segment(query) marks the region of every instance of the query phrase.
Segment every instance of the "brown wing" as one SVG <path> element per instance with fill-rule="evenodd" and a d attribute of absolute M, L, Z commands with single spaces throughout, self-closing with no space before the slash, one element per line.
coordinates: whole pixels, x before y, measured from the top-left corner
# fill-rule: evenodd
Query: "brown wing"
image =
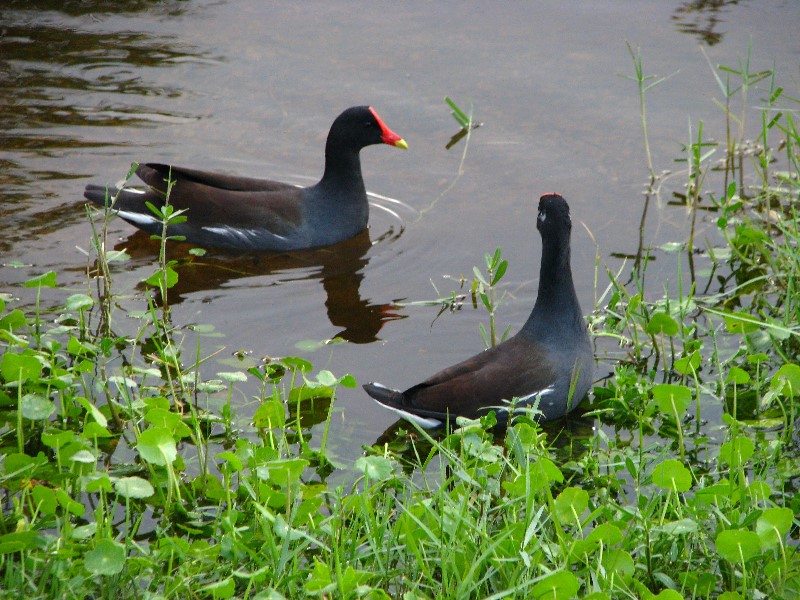
<path fill-rule="evenodd" d="M 144 200 L 161 204 L 166 193 L 168 178 L 173 181 L 169 202 L 178 209 L 189 209 L 187 215 L 189 224 L 194 227 L 213 227 L 223 225 L 228 228 L 263 229 L 282 236 L 290 235 L 302 222 L 301 196 L 303 192 L 302 188 L 279 182 L 208 173 L 164 165 L 149 164 L 140 166 L 136 173 L 155 192 L 138 197 L 126 196 L 125 200 L 144 205 Z M 143 212 L 140 207 L 134 207 L 123 204 L 116 208 Z"/>
<path fill-rule="evenodd" d="M 212 173 L 180 167 L 154 163 L 147 163 L 139 166 L 136 172 L 139 177 L 150 186 L 163 192 L 166 192 L 166 182 L 170 177 L 174 180 L 190 181 L 216 188 L 223 190 L 238 191 L 262 191 L 271 192 L 296 189 L 296 186 L 282 182 L 264 179 L 244 177 L 217 173 Z"/>
<path fill-rule="evenodd" d="M 502 400 L 510 400 L 515 397 L 523 397 L 548 388 L 554 384 L 557 378 L 557 371 L 541 347 L 522 337 L 517 336 L 504 343 L 439 372 L 403 393 L 407 401 L 406 408 L 429 416 L 449 414 L 454 415 L 477 416 L 483 407 L 502 405 Z"/>

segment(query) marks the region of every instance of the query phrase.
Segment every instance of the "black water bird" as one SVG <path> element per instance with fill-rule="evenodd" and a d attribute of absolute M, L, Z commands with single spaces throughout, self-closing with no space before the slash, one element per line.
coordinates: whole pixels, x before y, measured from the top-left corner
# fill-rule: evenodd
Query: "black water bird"
<path fill-rule="evenodd" d="M 462 362 L 441 371 L 424 381 L 402 392 L 377 383 L 370 383 L 363 386 L 367 393 L 385 407 L 426 427 L 438 427 L 449 417 L 461 416 L 476 418 L 493 409 L 497 410 L 498 424 L 507 423 L 509 401 L 516 399 L 516 406 L 537 404 L 544 420 L 552 420 L 566 415 L 580 403 L 593 381 L 594 362 L 592 345 L 575 290 L 570 266 L 570 244 L 571 222 L 568 204 L 559 194 L 547 194 L 540 198 L 537 226 L 542 238 L 542 254 L 538 295 L 533 310 L 522 328 L 511 338 Z"/>
<path fill-rule="evenodd" d="M 148 202 L 160 208 L 165 202 L 169 181 L 173 181 L 168 202 L 176 209 L 187 209 L 184 223 L 169 225 L 168 236 L 183 236 L 187 242 L 200 246 L 247 250 L 296 250 L 330 245 L 350 238 L 367 228 L 369 206 L 360 163 L 360 150 L 366 146 L 382 143 L 401 148 L 409 147 L 401 137 L 388 128 L 372 106 L 359 106 L 346 109 L 333 122 L 326 141 L 324 174 L 317 184 L 304 188 L 283 182 L 213 173 L 162 164 L 149 163 L 140 165 L 135 172 L 148 186 L 146 190 L 124 187 L 121 191 L 114 187 L 87 185 L 83 196 L 103 207 L 114 199 L 113 207 L 124 220 L 152 234 L 161 234 L 162 223 L 147 206 Z"/>

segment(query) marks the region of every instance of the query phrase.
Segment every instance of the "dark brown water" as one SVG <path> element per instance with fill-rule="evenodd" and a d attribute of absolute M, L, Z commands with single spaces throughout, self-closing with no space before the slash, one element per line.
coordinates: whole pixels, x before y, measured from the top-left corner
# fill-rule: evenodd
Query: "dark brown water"
<path fill-rule="evenodd" d="M 258 0 L 162 2 L 5 2 L 0 12 L 0 289 L 30 304 L 32 298 L 14 284 L 51 269 L 68 290 L 86 290 L 84 271 L 90 231 L 81 200 L 83 185 L 123 179 L 132 161 L 155 161 L 305 183 L 321 175 L 323 142 L 332 119 L 346 106 L 369 103 L 410 143 L 409 152 L 374 146 L 361 153 L 367 188 L 377 194 L 369 233 L 338 249 L 289 256 L 230 257 L 213 253 L 185 270 L 172 297 L 175 324 L 208 323 L 225 336 L 204 341 L 206 354 L 225 346 L 203 375 L 245 367 L 233 357 L 234 350 L 249 350 L 251 356 L 301 354 L 321 368 L 404 387 L 482 348 L 477 326 L 486 314 L 468 309 L 434 320 L 436 307 L 392 307 L 395 300 L 422 300 L 448 294 L 458 284 L 442 276 L 470 275 L 485 253 L 501 246 L 510 263 L 499 321 L 516 329 L 528 315 L 536 294 L 540 242 L 534 226 L 538 196 L 556 190 L 570 201 L 574 220 L 573 265 L 579 296 L 587 313 L 595 303 L 595 255 L 613 269 L 637 249 L 646 170 L 636 85 L 625 41 L 641 48 L 646 73 L 672 77 L 648 93 L 648 124 L 656 171 L 669 168 L 701 119 L 709 137 L 723 138 L 723 119 L 712 98 L 722 98 L 703 51 L 711 62 L 736 66 L 752 43 L 752 70 L 775 66 L 789 95 L 800 96 L 800 4 L 794 0 L 747 2 L 513 2 L 488 10 L 485 3 L 440 1 L 435 3 L 337 2 L 265 3 Z M 356 453 L 395 420 L 358 389 L 341 392 L 334 421 L 340 453 Z M 110 230 L 116 247 L 130 251 L 134 259 L 116 273 L 114 285 L 124 308 L 144 308 L 138 281 L 151 273 L 158 247 L 119 219 Z M 655 247 L 688 237 L 686 211 L 661 201 L 647 215 L 645 242 Z M 464 143 L 444 149 L 457 127 L 442 99 L 448 94 L 485 124 L 473 133 L 464 158 Z M 649 275 L 670 285 L 678 273 L 676 256 L 657 251 Z M 749 129 L 756 133 L 758 93 L 752 93 Z M 340 335 L 349 342 L 321 347 L 314 343 Z M 63 300 L 64 292 L 48 292 L 47 298 Z M 666 183 L 680 190 L 681 176 Z M 252 403 L 240 397 L 242 413 Z"/>

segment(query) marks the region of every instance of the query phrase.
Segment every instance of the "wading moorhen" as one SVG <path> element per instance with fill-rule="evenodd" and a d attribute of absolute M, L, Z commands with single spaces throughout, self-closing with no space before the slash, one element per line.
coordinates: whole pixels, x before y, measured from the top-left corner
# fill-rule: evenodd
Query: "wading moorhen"
<path fill-rule="evenodd" d="M 440 426 L 448 417 L 463 416 L 475 419 L 492 409 L 496 410 L 499 425 L 507 424 L 509 401 L 517 397 L 517 405 L 537 405 L 545 421 L 563 417 L 580 403 L 592 382 L 594 366 L 592 345 L 574 288 L 570 263 L 570 243 L 571 223 L 568 203 L 558 194 L 548 194 L 540 198 L 537 226 L 542 238 L 542 254 L 538 297 L 530 316 L 519 332 L 506 341 L 458 364 L 445 369 L 403 392 L 373 382 L 363 386 L 366 392 L 385 407 L 428 428 Z"/>
<path fill-rule="evenodd" d="M 383 143 L 404 149 L 408 147 L 402 138 L 387 127 L 372 106 L 359 106 L 346 109 L 333 122 L 326 142 L 324 175 L 316 185 L 304 188 L 281 182 L 212 173 L 153 163 L 140 165 L 135 172 L 148 186 L 148 190 L 87 185 L 83 196 L 103 207 L 116 196 L 113 207 L 124 220 L 152 234 L 161 234 L 162 224 L 147 206 L 146 201 L 158 206 L 164 205 L 169 179 L 173 181 L 168 202 L 177 209 L 186 209 L 186 222 L 169 226 L 168 235 L 184 236 L 186 241 L 199 246 L 251 250 L 295 250 L 330 245 L 353 237 L 367 226 L 369 209 L 365 186 L 362 176 L 359 153 L 366 146 Z"/>

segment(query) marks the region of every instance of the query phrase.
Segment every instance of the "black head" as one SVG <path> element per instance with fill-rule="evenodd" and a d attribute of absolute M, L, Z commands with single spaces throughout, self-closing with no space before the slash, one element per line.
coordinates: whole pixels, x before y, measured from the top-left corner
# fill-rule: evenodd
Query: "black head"
<path fill-rule="evenodd" d="M 563 197 L 557 194 L 547 194 L 540 197 L 537 221 L 537 228 L 543 237 L 566 237 L 568 240 L 571 230 L 571 221 L 569 207 Z"/>
<path fill-rule="evenodd" d="M 369 106 L 358 106 L 345 109 L 334 121 L 329 132 L 329 142 L 357 149 L 370 145 L 381 143 L 402 148 L 407 148 L 407 144 L 402 138 L 387 127 L 374 109 Z"/>

